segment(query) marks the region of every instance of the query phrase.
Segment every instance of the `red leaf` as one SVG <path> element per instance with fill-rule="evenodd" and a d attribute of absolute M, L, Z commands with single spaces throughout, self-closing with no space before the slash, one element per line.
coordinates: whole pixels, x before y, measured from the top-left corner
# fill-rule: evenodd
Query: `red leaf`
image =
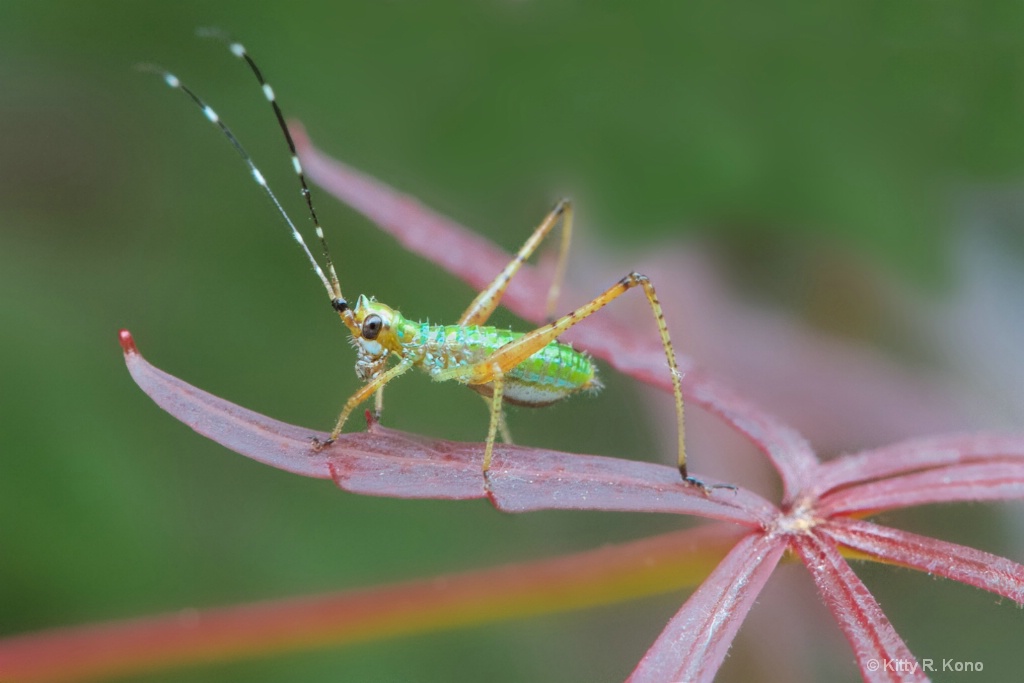
<path fill-rule="evenodd" d="M 289 425 L 250 411 L 196 388 L 150 365 L 140 354 L 129 332 L 122 330 L 120 336 L 128 368 L 136 382 L 162 408 L 203 435 L 251 459 L 291 472 L 318 478 L 333 478 L 342 489 L 355 493 L 405 498 L 469 499 L 487 496 L 482 468 L 483 445 L 423 438 L 374 425 L 367 432 L 342 435 L 335 443 L 318 451 L 312 447 L 311 437 L 325 439 L 328 435 Z M 489 476 L 496 506 L 511 512 L 548 508 L 613 510 L 694 514 L 759 527 L 778 514 L 775 506 L 752 492 L 717 490 L 706 493 L 681 481 L 678 471 L 664 465 L 506 445 L 496 446 Z"/>
<path fill-rule="evenodd" d="M 799 492 L 812 484 L 820 463 L 807 441 L 795 430 L 779 421 L 743 399 L 698 369 L 684 375 L 682 385 L 684 394 L 691 400 L 724 419 L 737 430 L 746 435 L 770 460 L 780 475 L 783 485 L 783 505 L 792 502 Z"/>
<path fill-rule="evenodd" d="M 822 497 L 817 510 L 823 515 L 855 515 L 941 502 L 1024 499 L 1024 461 L 997 461 L 952 465 L 885 479 L 834 491 Z"/>
<path fill-rule="evenodd" d="M 119 336 L 128 369 L 135 382 L 163 409 L 199 433 L 235 451 L 244 453 L 253 459 L 276 468 L 305 476 L 325 479 L 331 477 L 326 453 L 312 452 L 310 439 L 314 436 L 328 436 L 267 418 L 202 391 L 151 365 L 141 356 L 129 331 L 121 329 Z"/>
<path fill-rule="evenodd" d="M 885 561 L 904 565 L 990 591 L 1024 605 L 1024 566 L 1008 559 L 968 547 L 874 524 L 863 520 L 836 518 L 821 526 L 822 531 L 838 543 Z"/>
<path fill-rule="evenodd" d="M 490 475 L 492 496 L 497 508 L 510 513 L 547 509 L 591 509 L 689 514 L 763 528 L 780 513 L 777 507 L 757 494 L 743 489 L 732 491 L 719 489 L 704 493 L 681 482 L 678 470 L 657 464 L 587 455 L 574 455 L 569 459 L 559 452 L 530 449 L 524 453 L 505 447 L 499 460 L 497 453 Z M 719 483 L 708 479 L 707 484 Z"/>
<path fill-rule="evenodd" d="M 922 469 L 989 459 L 998 457 L 1024 459 L 1024 435 L 984 433 L 964 433 L 912 439 L 883 447 L 841 457 L 824 464 L 816 475 L 811 492 L 819 495 L 834 488 L 864 481 L 903 474 Z"/>
<path fill-rule="evenodd" d="M 662 683 L 666 681 L 708 682 L 712 681 L 748 612 L 787 548 L 785 538 L 755 533 L 742 538 L 668 624 L 628 680 L 632 683 Z"/>
<path fill-rule="evenodd" d="M 811 574 L 823 599 L 842 629 L 853 649 L 864 680 L 869 682 L 900 681 L 927 681 L 917 661 L 882 611 L 877 602 L 840 554 L 836 547 L 812 534 L 793 535 L 793 547 Z"/>

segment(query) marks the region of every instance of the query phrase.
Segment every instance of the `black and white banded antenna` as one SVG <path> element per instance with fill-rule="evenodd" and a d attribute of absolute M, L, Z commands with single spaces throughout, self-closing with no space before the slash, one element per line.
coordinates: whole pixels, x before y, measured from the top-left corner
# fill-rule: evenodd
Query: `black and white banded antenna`
<path fill-rule="evenodd" d="M 151 64 L 141 64 L 136 67 L 142 71 L 153 73 L 161 76 L 166 85 L 187 95 L 209 121 L 218 127 L 248 167 L 252 177 L 266 194 L 291 231 L 293 237 L 299 244 L 316 274 L 323 284 L 334 307 L 342 316 L 346 323 L 347 304 L 342 294 L 337 276 L 328 255 L 329 271 L 331 275 L 330 280 L 315 258 L 295 224 L 244 147 L 231 130 L 208 104 L 171 72 Z M 293 152 L 293 166 L 298 174 L 319 236 L 325 249 L 328 247 L 309 197 L 309 192 L 289 134 L 285 125 L 284 129 Z M 279 109 L 274 101 L 269 85 L 264 85 L 264 93 L 273 104 L 280 121 L 284 122 Z"/>
<path fill-rule="evenodd" d="M 233 55 L 246 62 L 260 85 L 265 98 L 270 104 L 290 151 L 293 168 L 298 178 L 301 188 L 301 193 L 306 203 L 318 238 L 321 244 L 328 274 L 333 285 L 338 292 L 337 297 L 340 298 L 339 282 L 324 232 L 322 228 L 312 200 L 312 196 L 291 133 L 273 90 L 264 77 L 260 69 L 241 43 L 233 39 L 227 32 L 215 27 L 202 27 L 196 30 L 197 36 L 213 39 L 225 44 Z"/>

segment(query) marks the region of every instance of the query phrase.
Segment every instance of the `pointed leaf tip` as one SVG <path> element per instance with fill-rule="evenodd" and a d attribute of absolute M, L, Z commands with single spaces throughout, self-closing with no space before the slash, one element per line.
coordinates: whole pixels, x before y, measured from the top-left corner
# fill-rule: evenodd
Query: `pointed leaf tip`
<path fill-rule="evenodd" d="M 131 334 L 127 329 L 121 329 L 118 334 L 120 344 L 125 355 L 133 355 L 139 353 L 137 347 Z"/>

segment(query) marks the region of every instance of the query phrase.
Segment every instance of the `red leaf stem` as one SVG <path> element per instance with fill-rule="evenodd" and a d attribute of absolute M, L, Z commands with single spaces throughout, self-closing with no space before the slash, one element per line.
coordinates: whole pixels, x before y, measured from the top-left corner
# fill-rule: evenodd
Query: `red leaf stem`
<path fill-rule="evenodd" d="M 228 660 L 427 631 L 616 602 L 697 584 L 740 536 L 734 526 L 711 524 L 698 528 L 566 556 L 360 590 L 203 610 L 184 610 L 174 614 L 52 630 L 0 640 L 0 680 L 27 683 L 79 681 L 165 669 L 176 665 Z"/>

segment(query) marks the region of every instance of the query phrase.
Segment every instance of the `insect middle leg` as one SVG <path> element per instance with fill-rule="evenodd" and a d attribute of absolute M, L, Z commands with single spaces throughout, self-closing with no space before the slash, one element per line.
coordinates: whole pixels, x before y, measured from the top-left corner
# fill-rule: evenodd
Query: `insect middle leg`
<path fill-rule="evenodd" d="M 501 435 L 503 443 L 509 444 L 513 443 L 502 406 L 498 406 L 498 411 L 497 432 Z M 491 397 L 480 395 L 490 411 L 493 406 L 493 397 Z"/>

